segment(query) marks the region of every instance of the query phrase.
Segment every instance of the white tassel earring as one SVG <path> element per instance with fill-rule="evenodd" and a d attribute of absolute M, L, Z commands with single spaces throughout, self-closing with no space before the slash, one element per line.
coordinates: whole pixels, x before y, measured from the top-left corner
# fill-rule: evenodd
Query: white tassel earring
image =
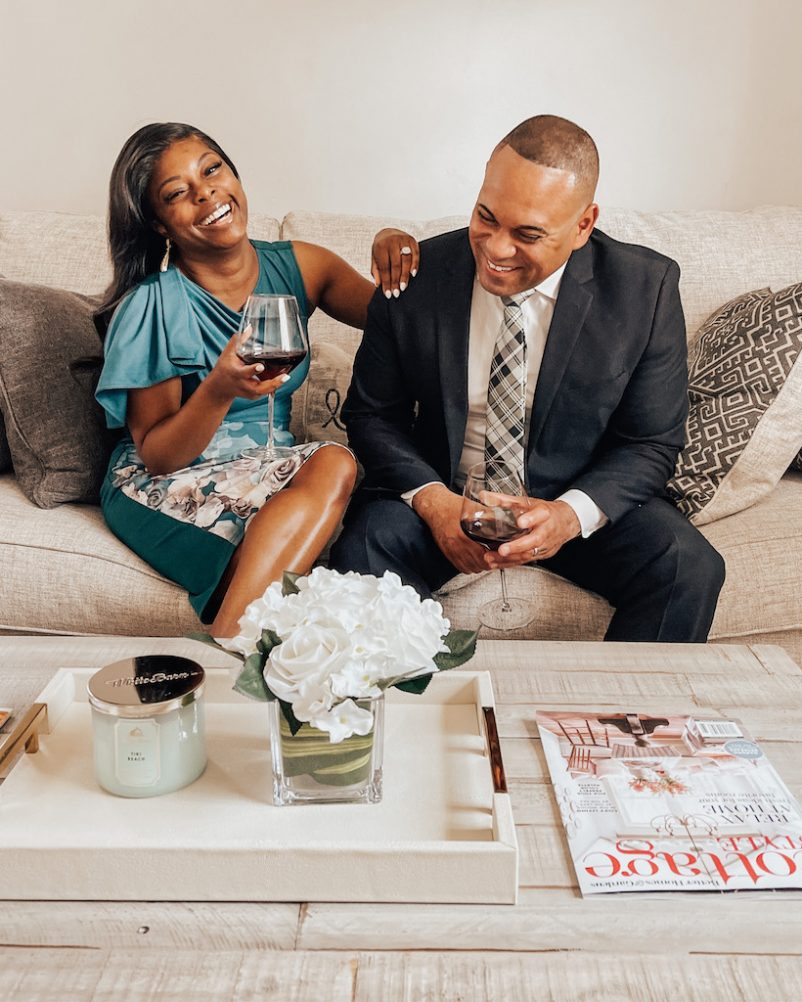
<path fill-rule="evenodd" d="M 166 238 L 166 247 L 165 252 L 160 264 L 160 272 L 164 273 L 168 270 L 171 246 L 170 238 Z"/>

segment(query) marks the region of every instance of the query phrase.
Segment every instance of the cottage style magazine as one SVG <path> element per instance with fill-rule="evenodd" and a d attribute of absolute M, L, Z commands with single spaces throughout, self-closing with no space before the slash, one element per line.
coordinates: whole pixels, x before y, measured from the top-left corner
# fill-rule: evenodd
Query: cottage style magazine
<path fill-rule="evenodd" d="M 766 757 L 739 721 L 732 719 L 573 710 L 537 713 L 537 724 L 582 895 L 626 891 L 713 890 L 763 890 L 802 887 L 802 810 Z"/>

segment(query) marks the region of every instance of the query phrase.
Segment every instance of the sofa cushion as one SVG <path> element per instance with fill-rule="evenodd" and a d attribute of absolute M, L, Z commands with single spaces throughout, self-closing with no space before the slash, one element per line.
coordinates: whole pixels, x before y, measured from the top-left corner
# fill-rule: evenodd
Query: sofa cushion
<path fill-rule="evenodd" d="M 710 317 L 701 328 L 689 378 L 690 411 L 687 424 L 686 443 L 667 489 L 680 509 L 698 526 L 749 507 L 772 490 L 788 468 L 802 443 L 802 282 L 774 294 L 749 293 L 736 298 Z"/>
<path fill-rule="evenodd" d="M 0 567 L 0 630 L 153 636 L 176 636 L 202 628 L 190 605 L 185 590 L 164 579 L 107 529 L 100 508 L 92 505 L 65 504 L 47 512 L 36 507 L 24 495 L 12 474 L 1 474 L 0 479 Z"/>
<path fill-rule="evenodd" d="M 0 404 L 15 472 L 23 492 L 38 506 L 48 508 L 66 501 L 96 501 L 108 456 L 107 435 L 101 411 L 94 401 L 91 376 L 72 371 L 70 366 L 80 357 L 101 355 L 102 347 L 91 319 L 95 299 L 47 287 L 0 280 Z"/>

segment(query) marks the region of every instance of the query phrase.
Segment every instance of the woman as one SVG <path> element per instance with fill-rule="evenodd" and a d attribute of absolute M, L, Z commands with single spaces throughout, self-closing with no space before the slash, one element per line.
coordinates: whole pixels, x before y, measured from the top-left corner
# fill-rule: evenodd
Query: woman
<path fill-rule="evenodd" d="M 141 128 L 126 142 L 113 168 L 110 185 L 109 236 L 114 277 L 99 316 L 114 310 L 106 336 L 104 365 L 96 392 L 111 428 L 127 426 L 128 433 L 115 448 L 101 493 L 104 516 L 112 531 L 161 573 L 187 588 L 192 606 L 216 637 L 234 636 L 244 608 L 287 569 L 307 573 L 337 525 L 355 482 L 355 461 L 348 450 L 331 442 L 299 445 L 287 459 L 268 461 L 254 448 L 265 441 L 266 394 L 275 393 L 276 440 L 280 445 L 293 442 L 288 430 L 291 394 L 307 375 L 308 359 L 290 375 L 260 382 L 261 364 L 247 365 L 237 356 L 239 315 L 250 293 L 295 295 L 304 323 L 317 307 L 348 324 L 362 329 L 374 287 L 335 254 L 302 241 L 266 243 L 247 239 L 247 201 L 234 164 L 215 141 L 194 127 L 177 123 L 158 123 Z M 374 244 L 373 276 L 382 281 L 386 295 L 398 294 L 417 265 L 417 244 L 401 231 L 381 231 Z"/>

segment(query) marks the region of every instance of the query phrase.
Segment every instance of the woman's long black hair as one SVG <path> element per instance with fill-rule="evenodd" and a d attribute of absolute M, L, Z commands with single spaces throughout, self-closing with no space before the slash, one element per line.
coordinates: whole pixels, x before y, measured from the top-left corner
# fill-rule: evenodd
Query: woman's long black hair
<path fill-rule="evenodd" d="M 108 236 L 110 256 L 113 268 L 113 278 L 95 315 L 97 329 L 103 333 L 114 308 L 127 293 L 148 275 L 157 270 L 165 251 L 165 239 L 154 230 L 156 219 L 148 198 L 148 189 L 155 165 L 161 155 L 175 142 L 194 137 L 205 143 L 225 161 L 238 178 L 238 172 L 233 162 L 216 142 L 202 131 L 189 124 L 171 122 L 146 125 L 133 134 L 125 143 L 113 167 L 109 189 Z"/>

